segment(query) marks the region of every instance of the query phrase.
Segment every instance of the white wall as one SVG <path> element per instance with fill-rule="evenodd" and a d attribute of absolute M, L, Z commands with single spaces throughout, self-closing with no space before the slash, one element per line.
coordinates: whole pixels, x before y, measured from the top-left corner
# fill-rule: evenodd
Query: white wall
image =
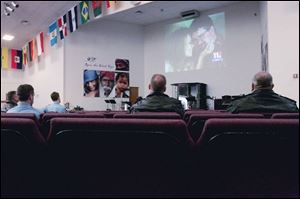
<path fill-rule="evenodd" d="M 35 100 L 33 106 L 38 108 L 42 108 L 48 104 L 52 102 L 50 96 L 53 91 L 56 91 L 60 93 L 63 101 L 63 88 L 64 54 L 63 47 L 61 43 L 56 47 L 50 47 L 48 38 L 49 37 L 45 36 L 45 54 L 38 59 L 31 63 L 22 70 L 18 70 L 10 68 L 6 70 L 1 69 L 1 99 L 5 99 L 5 95 L 8 91 L 13 90 L 17 90 L 17 87 L 21 84 L 30 84 L 34 87 L 35 91 Z"/>
<path fill-rule="evenodd" d="M 168 83 L 167 94 L 171 95 L 172 93 L 170 83 L 189 82 L 200 82 L 208 84 L 208 95 L 213 96 L 220 97 L 225 94 L 234 95 L 249 93 L 253 75 L 261 69 L 260 43 L 261 31 L 260 25 L 259 6 L 259 2 L 242 2 L 227 7 L 216 9 L 201 13 L 200 17 L 206 15 L 221 12 L 225 12 L 226 36 L 225 42 L 226 48 L 226 60 L 227 66 L 223 68 L 215 70 L 207 69 L 197 70 L 190 72 L 181 72 L 165 73 Z M 165 37 L 166 28 L 171 24 L 172 24 L 181 20 L 171 20 L 151 25 L 145 27 L 145 84 L 147 85 L 151 77 L 155 73 L 164 73 L 164 65 L 165 57 L 164 53 Z M 145 87 L 145 93 L 148 94 L 148 89 Z"/>
<path fill-rule="evenodd" d="M 276 2 L 271 2 L 267 2 L 268 18 L 268 32 L 269 54 L 269 65 L 270 73 L 272 74 L 274 83 L 275 84 L 274 91 L 280 94 L 288 97 L 296 101 L 299 108 L 299 78 L 293 78 L 293 74 L 299 74 L 299 2 L 281 2 L 283 1 Z"/>
<path fill-rule="evenodd" d="M 144 81 L 144 58 L 143 45 L 144 43 L 143 30 L 141 26 L 119 22 L 106 20 L 106 19 L 90 22 L 70 36 L 66 38 L 65 49 L 65 74 L 64 79 L 65 89 L 65 100 L 70 102 L 71 106 L 75 106 L 78 105 L 85 108 L 85 110 L 106 110 L 106 105 L 103 98 L 96 97 L 92 98 L 83 96 L 84 91 L 83 86 L 83 73 L 84 69 L 96 70 L 100 70 L 103 68 L 89 66 L 89 67 L 84 66 L 87 57 L 96 57 L 96 64 L 109 65 L 114 66 L 115 59 L 118 58 L 128 59 L 130 63 L 130 86 L 135 86 L 139 87 L 140 95 L 143 95 Z"/>

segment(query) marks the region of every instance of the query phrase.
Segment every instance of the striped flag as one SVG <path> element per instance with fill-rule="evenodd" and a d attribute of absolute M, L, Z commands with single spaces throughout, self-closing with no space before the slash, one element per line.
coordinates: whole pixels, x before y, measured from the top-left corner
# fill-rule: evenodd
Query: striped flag
<path fill-rule="evenodd" d="M 44 53 L 44 36 L 43 32 L 41 32 L 36 36 L 37 48 L 37 55 L 40 56 L 41 56 L 42 53 Z"/>
<path fill-rule="evenodd" d="M 83 24 L 88 22 L 89 20 L 89 2 L 87 1 L 81 1 L 80 3 L 80 7 L 81 23 Z"/>
<path fill-rule="evenodd" d="M 65 38 L 64 37 L 68 36 L 67 35 L 67 18 L 66 13 L 65 15 L 59 18 L 58 21 L 58 25 L 60 37 L 61 40 Z"/>
<path fill-rule="evenodd" d="M 52 23 L 49 27 L 50 43 L 51 46 L 53 46 L 57 44 L 57 25 L 56 21 Z"/>
<path fill-rule="evenodd" d="M 30 57 L 29 55 L 30 59 L 28 60 L 33 61 L 34 61 L 35 57 L 35 52 L 34 48 L 35 44 L 34 43 L 34 38 L 33 40 L 29 42 L 29 53 Z"/>
<path fill-rule="evenodd" d="M 11 67 L 15 69 L 22 69 L 22 52 L 23 51 L 19 50 L 12 49 L 11 52 Z"/>
<path fill-rule="evenodd" d="M 75 6 L 68 11 L 69 24 L 69 28 L 70 32 L 74 32 L 77 28 L 78 30 L 77 13 L 77 6 Z"/>
<path fill-rule="evenodd" d="M 101 13 L 102 12 L 101 9 L 102 5 L 101 7 L 102 1 L 92 1 L 92 4 L 94 16 L 95 18 L 98 17 Z"/>
<path fill-rule="evenodd" d="M 1 66 L 3 69 L 7 69 L 9 68 L 8 63 L 8 48 L 1 48 Z"/>
<path fill-rule="evenodd" d="M 108 9 L 109 8 L 115 4 L 117 2 L 115 1 L 106 1 L 106 5 Z"/>
<path fill-rule="evenodd" d="M 23 66 L 27 65 L 28 60 L 27 59 L 27 52 L 28 54 L 27 49 L 27 43 L 22 49 L 23 57 L 22 61 L 23 59 Z"/>

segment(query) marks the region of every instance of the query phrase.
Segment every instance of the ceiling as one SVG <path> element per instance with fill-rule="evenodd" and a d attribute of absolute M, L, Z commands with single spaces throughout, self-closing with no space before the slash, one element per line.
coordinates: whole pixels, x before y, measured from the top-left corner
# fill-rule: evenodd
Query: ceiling
<path fill-rule="evenodd" d="M 1 46 L 2 47 L 21 49 L 24 45 L 34 37 L 41 31 L 47 32 L 49 24 L 59 17 L 66 13 L 70 8 L 79 3 L 79 1 L 16 1 L 20 6 L 8 17 L 5 16 L 3 12 L 4 8 L 4 2 L 10 2 L 8 1 L 1 1 L 1 38 L 2 38 L 4 34 L 11 34 L 15 36 L 15 39 L 9 42 L 5 41 L 1 39 Z M 107 16 L 106 19 L 110 19 L 125 22 L 141 25 L 145 25 L 169 19 L 178 17 L 180 16 L 180 12 L 193 9 L 200 11 L 226 6 L 238 2 L 236 1 L 153 1 L 153 2 L 139 6 Z M 25 20 L 29 21 L 29 25 L 22 25 L 20 21 Z M 142 14 L 136 14 L 137 9 L 143 12 Z"/>

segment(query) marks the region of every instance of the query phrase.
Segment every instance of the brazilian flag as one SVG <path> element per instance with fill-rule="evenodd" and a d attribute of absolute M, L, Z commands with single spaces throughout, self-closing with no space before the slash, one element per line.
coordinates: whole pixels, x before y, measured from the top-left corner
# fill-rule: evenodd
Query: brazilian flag
<path fill-rule="evenodd" d="M 83 24 L 87 23 L 89 20 L 89 2 L 87 1 L 81 1 L 80 3 L 80 7 L 81 23 Z"/>

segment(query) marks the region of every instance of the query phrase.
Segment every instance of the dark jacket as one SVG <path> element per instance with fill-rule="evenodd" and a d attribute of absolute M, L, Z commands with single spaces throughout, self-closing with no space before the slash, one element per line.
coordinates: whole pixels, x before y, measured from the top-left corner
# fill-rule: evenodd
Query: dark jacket
<path fill-rule="evenodd" d="M 240 98 L 231 102 L 231 103 L 227 109 L 227 111 L 234 113 L 247 112 L 298 112 L 299 110 L 297 107 L 296 102 L 286 97 L 281 96 L 275 93 L 273 90 L 269 89 L 262 89 L 254 91 L 250 94 L 249 94 L 242 98 Z"/>
<path fill-rule="evenodd" d="M 183 116 L 184 110 L 182 105 L 180 101 L 174 98 L 172 98 L 165 94 L 158 92 L 153 92 L 153 93 L 147 96 L 146 98 L 139 101 L 131 107 L 131 112 L 175 112 Z"/>
<path fill-rule="evenodd" d="M 13 108 L 18 105 L 18 104 L 12 101 L 7 101 L 3 106 L 1 109 L 1 112 L 7 112 L 8 110 Z"/>

